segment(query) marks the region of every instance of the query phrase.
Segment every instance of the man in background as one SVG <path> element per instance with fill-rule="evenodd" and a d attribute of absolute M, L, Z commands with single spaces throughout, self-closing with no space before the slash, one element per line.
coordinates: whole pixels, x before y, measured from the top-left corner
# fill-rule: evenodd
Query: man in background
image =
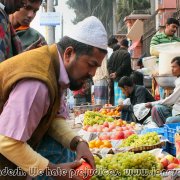
<path fill-rule="evenodd" d="M 172 72 L 173 76 L 176 76 L 177 78 L 175 81 L 175 87 L 172 94 L 164 99 L 162 100 L 157 101 L 153 102 L 150 102 L 146 104 L 146 107 L 151 108 L 152 108 L 151 115 L 152 113 L 152 119 L 157 123 L 159 127 L 163 126 L 166 123 L 179 123 L 180 121 L 180 57 L 176 57 L 172 59 L 171 64 Z"/>
<path fill-rule="evenodd" d="M 174 18 L 168 18 L 166 22 L 165 28 L 164 31 L 158 32 L 152 37 L 150 44 L 150 54 L 153 56 L 157 56 L 157 57 L 159 56 L 159 52 L 158 52 L 152 47 L 159 44 L 168 43 L 176 42 L 180 42 L 180 38 L 178 38 L 175 34 L 180 24 L 179 25 L 179 21 Z"/>
<path fill-rule="evenodd" d="M 165 25 L 165 29 L 163 30 L 158 31 L 152 38 L 150 44 L 150 53 L 152 56 L 156 56 L 159 57 L 159 52 L 153 47 L 156 45 L 163 44 L 167 43 L 180 42 L 180 38 L 175 35 L 180 24 L 179 25 L 179 21 L 174 18 L 168 18 Z M 159 97 L 160 95 L 160 99 L 163 99 L 164 95 L 164 89 L 158 85 L 154 78 L 153 80 L 152 83 L 152 92 L 153 92 L 155 97 Z"/>
<path fill-rule="evenodd" d="M 114 81 L 114 105 L 118 105 L 118 103 L 119 99 L 123 99 L 125 98 L 122 92 L 118 86 L 118 81 L 119 81 L 121 77 L 126 76 L 130 76 L 131 72 L 132 72 L 131 63 L 131 59 L 130 54 L 128 51 L 128 44 L 129 44 L 127 39 L 123 39 L 120 43 L 120 49 L 114 51 L 109 60 L 108 65 L 108 69 L 110 78 Z"/>
<path fill-rule="evenodd" d="M 21 41 L 22 45 L 22 47 L 24 51 L 40 47 L 47 44 L 43 36 L 36 30 L 30 27 L 30 24 L 35 17 L 38 10 L 39 10 L 41 3 L 42 5 L 42 0 L 27 0 L 27 5 L 14 13 L 10 15 L 10 21 L 13 27 L 16 31 L 16 33 L 19 37 Z"/>
<path fill-rule="evenodd" d="M 9 14 L 14 13 L 14 12 L 19 10 L 22 7 L 26 5 L 26 0 L 0 0 L 0 62 L 1 62 L 15 55 L 16 55 L 23 51 L 22 50 L 21 44 L 19 38 L 17 37 L 15 32 L 9 21 Z"/>
<path fill-rule="evenodd" d="M 128 121 L 135 121 L 137 120 L 135 117 L 133 109 L 133 106 L 139 104 L 155 101 L 153 97 L 150 93 L 144 86 L 140 85 L 136 85 L 130 77 L 125 76 L 121 78 L 118 83 L 119 89 L 120 87 L 122 91 L 125 96 L 130 99 L 130 104 L 128 105 L 119 105 L 119 109 L 122 110 L 121 114 L 121 118 Z M 140 123 L 142 124 L 145 119 L 142 119 Z M 150 116 L 150 113 L 149 114 Z"/>

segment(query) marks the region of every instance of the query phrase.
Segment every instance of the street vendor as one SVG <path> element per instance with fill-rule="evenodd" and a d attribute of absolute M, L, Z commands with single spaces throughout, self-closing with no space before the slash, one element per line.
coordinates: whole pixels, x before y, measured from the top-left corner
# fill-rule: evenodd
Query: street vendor
<path fill-rule="evenodd" d="M 179 25 L 179 21 L 174 18 L 168 18 L 166 22 L 164 31 L 158 31 L 152 38 L 150 44 L 150 53 L 152 56 L 156 56 L 159 57 L 159 52 L 156 50 L 155 45 L 163 44 L 167 43 L 180 42 L 180 38 L 176 36 L 175 35 L 176 32 L 180 24 Z M 152 92 L 156 100 L 163 99 L 164 95 L 164 89 L 161 87 L 159 87 L 155 79 L 153 77 L 152 86 Z"/>
<path fill-rule="evenodd" d="M 171 62 L 172 74 L 178 78 L 175 81 L 175 88 L 172 94 L 163 100 L 152 102 L 147 103 L 145 107 L 152 108 L 151 113 L 153 121 L 154 121 L 159 125 L 157 126 L 162 126 L 166 123 L 175 123 L 180 122 L 180 57 L 174 57 Z"/>
<path fill-rule="evenodd" d="M 130 121 L 137 121 L 135 116 L 134 115 L 133 107 L 134 105 L 143 103 L 155 101 L 153 97 L 147 89 L 143 86 L 139 85 L 135 85 L 130 77 L 124 76 L 119 80 L 118 85 L 120 89 L 121 87 L 121 89 L 123 93 L 126 97 L 127 98 L 129 98 L 130 102 L 131 103 L 124 105 L 126 104 L 121 104 L 120 103 L 119 108 L 122 112 L 121 113 L 121 117 L 123 120 Z M 143 123 L 143 121 L 140 122 Z"/>
<path fill-rule="evenodd" d="M 168 43 L 176 42 L 180 42 L 180 38 L 178 38 L 175 34 L 180 24 L 179 25 L 179 21 L 174 18 L 168 18 L 165 26 L 165 30 L 161 32 L 157 32 L 152 38 L 150 44 L 150 54 L 153 56 L 157 56 L 157 57 L 159 56 L 159 52 L 158 52 L 152 47 L 159 44 Z"/>
<path fill-rule="evenodd" d="M 107 34 L 103 25 L 96 17 L 91 16 L 78 23 L 73 29 L 56 44 L 45 46 L 29 51 L 23 53 L 5 61 L 0 64 L 0 108 L 1 112 L 0 119 L 0 166 L 1 170 L 7 168 L 14 169 L 18 166 L 30 176 L 36 176 L 43 172 L 47 173 L 52 170 L 62 169 L 66 171 L 65 175 L 59 174 L 56 179 L 67 180 L 69 179 L 76 180 L 80 179 L 77 176 L 69 177 L 69 171 L 78 167 L 81 163 L 80 159 L 83 158 L 95 169 L 94 160 L 87 143 L 75 133 L 71 129 L 63 117 L 59 116 L 59 113 L 62 114 L 61 109 L 59 109 L 61 99 L 62 91 L 68 87 L 72 90 L 80 89 L 85 80 L 95 75 L 97 67 L 101 66 L 102 61 L 107 53 Z M 64 146 L 69 148 L 77 153 L 77 161 L 71 163 L 57 164 L 52 163 L 44 157 L 36 152 L 36 149 L 43 138 L 47 133 L 53 138 Z M 17 177 L 13 176 L 2 176 L 0 180 L 22 179 L 26 179 L 26 176 Z M 62 153 L 62 158 L 64 158 Z"/>

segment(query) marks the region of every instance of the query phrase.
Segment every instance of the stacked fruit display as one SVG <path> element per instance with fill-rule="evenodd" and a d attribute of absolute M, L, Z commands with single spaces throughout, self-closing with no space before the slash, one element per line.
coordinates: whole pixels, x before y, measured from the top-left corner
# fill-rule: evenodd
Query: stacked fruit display
<path fill-rule="evenodd" d="M 114 155 L 109 155 L 103 159 L 99 159 L 96 155 L 95 160 L 96 164 L 97 172 L 91 179 L 92 180 L 98 180 L 102 179 L 109 180 L 145 180 L 143 179 L 152 180 L 160 180 L 161 178 L 159 174 L 156 174 L 156 172 L 160 172 L 159 169 L 158 163 L 155 156 L 147 152 L 138 153 L 134 154 L 133 152 L 127 152 L 123 153 L 119 153 Z"/>
<path fill-rule="evenodd" d="M 124 131 L 118 131 L 110 133 L 100 133 L 98 137 L 99 137 L 100 140 L 121 140 L 127 138 L 133 134 L 135 133 L 131 130 L 126 130 Z"/>
<path fill-rule="evenodd" d="M 162 167 L 160 168 L 170 170 L 177 168 L 180 168 L 180 160 L 175 157 L 174 157 L 171 155 L 166 155 L 165 157 L 159 160 L 161 164 Z"/>
<path fill-rule="evenodd" d="M 134 147 L 149 146 L 156 145 L 154 144 L 160 143 L 160 138 L 156 132 L 150 132 L 146 134 L 140 136 L 136 134 L 134 134 L 130 136 L 126 139 L 124 139 L 119 147 L 121 148 L 122 147 Z"/>
<path fill-rule="evenodd" d="M 100 114 L 102 113 L 90 111 L 86 111 L 84 115 L 84 120 L 83 124 L 84 126 L 88 125 L 93 126 L 91 125 L 97 124 L 101 125 L 105 122 L 113 122 L 114 120 L 113 118 L 105 115 Z"/>
<path fill-rule="evenodd" d="M 110 116 L 114 116 L 117 117 L 115 116 L 119 117 L 121 114 L 118 109 L 118 108 L 111 109 L 109 108 L 103 108 L 100 112 L 101 112 L 101 114 Z"/>
<path fill-rule="evenodd" d="M 89 148 L 111 148 L 112 146 L 111 142 L 108 140 L 103 140 L 97 139 L 99 140 L 93 140 L 88 143 L 89 144 Z"/>
<path fill-rule="evenodd" d="M 102 123 L 104 124 L 100 124 L 98 123 L 99 117 L 98 119 L 96 118 L 97 119 L 97 123 L 94 124 L 90 126 L 91 125 L 85 125 L 83 126 L 83 130 L 87 131 L 88 132 L 109 132 L 124 131 L 128 130 L 131 131 L 134 129 L 135 123 L 127 124 L 127 122 L 120 119 L 118 120 L 113 120 L 113 122 L 108 122 L 106 121 Z M 85 124 L 87 124 L 86 122 Z"/>

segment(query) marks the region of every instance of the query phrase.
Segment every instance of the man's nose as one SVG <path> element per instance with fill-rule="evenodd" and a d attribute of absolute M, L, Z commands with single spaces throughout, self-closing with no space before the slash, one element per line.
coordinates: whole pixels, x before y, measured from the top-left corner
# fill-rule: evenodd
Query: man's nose
<path fill-rule="evenodd" d="M 95 75 L 97 67 L 93 68 L 91 68 L 90 72 L 89 70 L 89 75 L 92 77 Z"/>
<path fill-rule="evenodd" d="M 34 16 L 34 11 L 33 10 L 29 10 L 28 13 L 28 17 L 33 18 Z"/>

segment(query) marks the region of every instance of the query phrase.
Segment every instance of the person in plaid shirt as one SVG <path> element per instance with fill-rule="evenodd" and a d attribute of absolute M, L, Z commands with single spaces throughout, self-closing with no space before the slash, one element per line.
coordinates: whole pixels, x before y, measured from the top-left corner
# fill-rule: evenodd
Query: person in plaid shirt
<path fill-rule="evenodd" d="M 18 10 L 26 4 L 26 0 L 0 0 L 0 62 L 4 61 L 4 60 L 9 58 L 22 52 L 22 50 L 21 43 L 9 21 L 9 14 L 13 13 Z"/>

